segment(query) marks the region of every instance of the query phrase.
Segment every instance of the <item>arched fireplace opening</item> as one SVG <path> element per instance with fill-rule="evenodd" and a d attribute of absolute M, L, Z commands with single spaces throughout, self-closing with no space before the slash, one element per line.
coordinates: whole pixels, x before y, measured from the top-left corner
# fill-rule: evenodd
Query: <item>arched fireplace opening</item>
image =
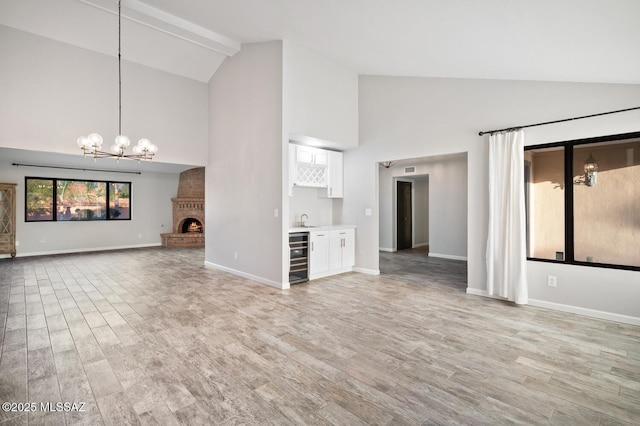
<path fill-rule="evenodd" d="M 198 220 L 194 218 L 186 218 L 183 222 L 181 228 L 181 233 L 201 233 L 203 232 L 203 228 L 202 223 Z"/>

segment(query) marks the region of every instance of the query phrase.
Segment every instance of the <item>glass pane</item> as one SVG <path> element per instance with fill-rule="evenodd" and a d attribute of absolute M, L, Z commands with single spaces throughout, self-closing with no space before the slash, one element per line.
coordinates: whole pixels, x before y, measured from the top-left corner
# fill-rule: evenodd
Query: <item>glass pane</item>
<path fill-rule="evenodd" d="M 59 221 L 76 220 L 106 220 L 106 182 L 83 181 L 57 180 L 57 203 L 58 213 L 57 217 Z"/>
<path fill-rule="evenodd" d="M 53 179 L 40 179 L 26 178 L 26 221 L 54 221 L 53 212 Z"/>
<path fill-rule="evenodd" d="M 628 140 L 575 146 L 574 151 L 573 173 L 574 181 L 574 255 L 576 261 L 635 266 L 640 266 L 640 217 L 637 210 L 640 205 L 640 140 Z"/>
<path fill-rule="evenodd" d="M 124 220 L 131 218 L 130 201 L 130 183 L 121 183 L 111 182 L 109 188 L 109 219 Z"/>
<path fill-rule="evenodd" d="M 525 174 L 528 240 L 527 245 L 528 257 L 556 260 L 564 260 L 564 193 L 565 189 L 564 176 L 564 147 L 530 150 L 525 151 Z"/>

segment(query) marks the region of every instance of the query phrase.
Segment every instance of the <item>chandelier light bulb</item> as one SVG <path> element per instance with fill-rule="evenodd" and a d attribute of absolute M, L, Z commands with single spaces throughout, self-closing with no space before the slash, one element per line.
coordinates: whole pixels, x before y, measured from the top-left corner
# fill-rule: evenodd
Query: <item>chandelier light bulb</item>
<path fill-rule="evenodd" d="M 124 148 L 129 146 L 130 144 L 130 140 L 127 136 L 123 135 L 118 135 L 115 139 L 115 143 L 118 147 L 122 147 Z"/>
<path fill-rule="evenodd" d="M 87 137 L 86 136 L 82 136 L 77 139 L 77 145 L 81 148 L 86 148 L 89 143 L 89 141 Z"/>
<path fill-rule="evenodd" d="M 113 144 L 111 147 L 111 151 L 112 153 L 117 155 L 121 153 L 121 147 L 116 144 Z"/>
<path fill-rule="evenodd" d="M 100 148 L 103 142 L 103 140 L 102 136 L 96 133 L 92 133 L 87 136 L 87 138 L 89 141 L 89 147 L 93 148 L 98 149 Z"/>
<path fill-rule="evenodd" d="M 143 138 L 138 141 L 138 145 L 143 151 L 148 149 L 150 145 L 151 144 L 149 140 L 145 138 Z"/>

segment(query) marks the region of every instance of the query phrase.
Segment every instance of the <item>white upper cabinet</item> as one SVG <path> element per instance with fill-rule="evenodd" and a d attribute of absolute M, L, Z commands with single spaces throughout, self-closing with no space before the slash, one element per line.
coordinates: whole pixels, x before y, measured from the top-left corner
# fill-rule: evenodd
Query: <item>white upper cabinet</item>
<path fill-rule="evenodd" d="M 311 164 L 319 166 L 326 166 L 328 162 L 328 154 L 325 150 L 317 148 L 309 147 L 300 145 L 296 145 L 296 162 L 301 163 Z"/>
<path fill-rule="evenodd" d="M 331 198 L 343 198 L 343 156 L 342 152 L 328 151 L 327 183 L 326 197 Z"/>
<path fill-rule="evenodd" d="M 332 151 L 300 145 L 293 144 L 289 144 L 289 195 L 293 195 L 293 186 L 312 187 L 319 188 L 318 197 L 338 198 L 342 198 L 343 194 L 343 154 L 340 152 Z"/>

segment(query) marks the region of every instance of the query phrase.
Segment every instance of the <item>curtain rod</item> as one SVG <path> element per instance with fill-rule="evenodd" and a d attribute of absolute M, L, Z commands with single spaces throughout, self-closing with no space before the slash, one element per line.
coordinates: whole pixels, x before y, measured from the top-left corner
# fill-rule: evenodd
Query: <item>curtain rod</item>
<path fill-rule="evenodd" d="M 55 166 L 43 165 L 30 164 L 16 163 L 12 163 L 12 165 L 17 167 L 21 166 L 32 167 L 46 168 L 59 169 L 69 170 L 92 171 L 96 172 L 117 173 L 136 174 L 140 175 L 142 174 L 141 172 L 109 170 L 99 169 L 76 168 L 72 167 Z"/>
<path fill-rule="evenodd" d="M 570 118 L 527 125 L 517 126 L 501 129 L 492 130 L 479 132 L 479 136 L 483 136 L 485 134 L 491 134 L 500 132 L 532 127 L 571 121 L 576 120 L 601 116 L 618 113 L 640 109 L 640 106 L 634 107 L 618 110 L 588 115 Z"/>

